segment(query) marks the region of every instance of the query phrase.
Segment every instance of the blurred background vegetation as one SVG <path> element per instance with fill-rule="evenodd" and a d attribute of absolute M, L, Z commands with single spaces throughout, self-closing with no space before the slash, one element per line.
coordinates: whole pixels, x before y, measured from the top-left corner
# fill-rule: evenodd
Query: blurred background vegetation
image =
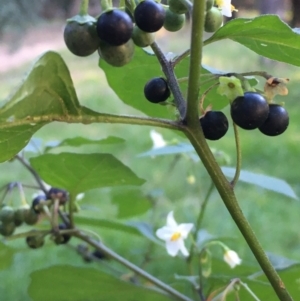
<path fill-rule="evenodd" d="M 69 67 L 80 102 L 93 109 L 112 113 L 141 114 L 135 110 L 123 104 L 107 85 L 104 74 L 98 67 L 97 53 L 87 58 L 78 58 L 69 53 L 65 47 L 62 36 L 65 19 L 77 13 L 80 1 L 60 0 L 34 0 L 30 1 L 14 0 L 0 0 L 0 102 L 4 104 L 5 99 L 18 85 L 34 59 L 46 50 L 54 50 L 60 53 Z M 134 126 L 97 124 L 88 126 L 53 123 L 41 129 L 35 136 L 37 146 L 71 137 L 81 136 L 93 139 L 100 139 L 112 135 L 124 138 L 126 142 L 121 146 L 111 146 L 100 148 L 93 146 L 83 147 L 76 149 L 63 148 L 56 151 L 97 152 L 111 152 L 136 172 L 139 177 L 144 178 L 148 181 L 142 188 L 144 194 L 150 196 L 149 201 L 154 210 L 132 220 L 147 220 L 157 227 L 162 226 L 167 213 L 174 208 L 176 220 L 184 222 L 192 222 L 209 187 L 210 181 L 200 162 L 196 163 L 186 156 L 165 156 L 153 158 L 137 158 L 138 154 L 149 150 L 152 145 L 149 134 L 151 128 Z M 290 116 L 290 124 L 288 130 L 281 136 L 274 138 L 261 135 L 256 131 L 240 131 L 243 159 L 243 169 L 284 179 L 292 186 L 296 193 L 300 197 L 299 150 L 300 141 L 299 122 L 299 88 L 300 72 L 299 68 L 263 59 L 242 46 L 230 41 L 223 41 L 206 47 L 204 51 L 204 63 L 222 71 L 244 72 L 258 70 L 265 70 L 277 77 L 286 77 L 291 79 L 288 96 L 284 98 L 278 97 L 277 102 L 284 102 Z M 236 191 L 241 206 L 263 246 L 269 252 L 300 261 L 299 202 L 278 194 L 239 182 Z M 28 250 L 23 240 L 9 242 L 9 250 L 13 252 L 9 278 L 6 270 L 0 270 L 0 288 L 4 300 L 30 300 L 27 294 L 27 287 L 30 282 L 29 274 L 34 270 L 56 263 L 68 263 L 81 266 L 86 265 L 76 253 L 65 251 L 77 245 L 55 247 L 51 242 L 46 247 L 36 251 Z M 214 192 L 209 202 L 202 226 L 210 233 L 219 237 L 226 237 L 226 241 L 231 248 L 237 251 L 246 263 L 257 267 L 254 259 L 218 195 Z M 139 238 L 121 234 L 105 229 L 86 227 L 90 230 L 97 232 L 106 243 L 125 257 L 138 264 L 144 264 L 143 258 L 151 251 L 151 260 L 172 266 L 174 262 L 169 258 L 164 249 L 152 246 L 149 250 L 149 242 Z M 232 2 L 240 11 L 234 16 L 251 17 L 266 13 L 276 13 L 293 26 L 300 26 L 300 10 L 299 1 L 284 1 L 270 0 L 260 1 L 244 0 Z M 81 203 L 83 215 L 111 219 L 118 218 L 120 208 L 113 201 L 111 189 L 100 189 L 87 193 Z M 180 33 L 168 33 L 163 30 L 157 34 L 158 42 L 164 50 L 179 53 L 188 47 L 189 39 L 189 24 Z M 20 181 L 24 183 L 34 183 L 28 172 L 17 162 L 7 162 L 0 165 L 0 187 L 12 181 Z M 224 151 L 231 159 L 230 167 L 235 165 L 235 147 L 232 126 L 227 135 L 218 142 L 210 142 L 211 147 Z M 185 141 L 183 137 L 167 130 L 157 129 L 167 141 Z M 93 0 L 90 4 L 90 13 L 97 16 L 100 12 L 99 1 Z M 149 261 L 146 268 L 151 272 L 155 272 L 157 267 Z M 25 192 L 29 202 L 34 191 L 30 190 Z M 18 192 L 11 196 L 18 204 Z M 15 284 L 18 279 L 22 280 L 16 290 Z M 170 281 L 170 275 L 161 275 Z M 229 111 L 227 107 L 224 111 L 229 117 Z M 196 183 L 190 180 L 191 176 L 195 177 Z M 26 156 L 37 155 L 28 152 Z M 130 216 L 130 206 L 126 215 Z M 122 72 L 122 68 L 115 71 Z"/>

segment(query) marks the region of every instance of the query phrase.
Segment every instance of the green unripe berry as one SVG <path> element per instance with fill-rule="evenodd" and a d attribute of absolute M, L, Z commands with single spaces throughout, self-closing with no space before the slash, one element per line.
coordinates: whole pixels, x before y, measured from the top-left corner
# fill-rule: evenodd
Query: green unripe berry
<path fill-rule="evenodd" d="M 34 236 L 30 236 L 26 237 L 26 243 L 30 248 L 35 249 L 40 248 L 44 245 L 45 241 L 43 236 L 37 235 L 32 235 Z"/>
<path fill-rule="evenodd" d="M 15 222 L 11 222 L 7 223 L 4 223 L 0 224 L 0 234 L 4 236 L 8 236 L 12 235 L 16 227 L 14 223 Z"/>
<path fill-rule="evenodd" d="M 25 205 L 15 210 L 14 215 L 14 222 L 17 227 L 21 225 L 24 221 L 26 212 L 30 209 L 29 205 Z"/>
<path fill-rule="evenodd" d="M 214 0 L 206 0 L 206 11 L 212 10 L 210 9 L 212 8 L 214 4 Z"/>
<path fill-rule="evenodd" d="M 218 8 L 214 7 L 213 7 L 206 13 L 205 20 L 205 27 L 204 27 L 206 32 L 215 32 L 216 30 L 220 28 L 223 22 L 223 17 L 222 13 Z"/>
<path fill-rule="evenodd" d="M 164 23 L 163 27 L 167 30 L 171 32 L 175 32 L 179 30 L 184 26 L 185 22 L 185 14 L 178 14 L 173 12 L 169 9 L 166 9 L 166 14 Z"/>
<path fill-rule="evenodd" d="M 173 12 L 177 14 L 184 14 L 188 12 L 188 8 L 183 4 L 181 4 L 183 3 L 179 1 L 181 0 L 168 0 L 169 9 Z"/>
<path fill-rule="evenodd" d="M 13 222 L 14 216 L 14 209 L 12 207 L 8 206 L 4 206 L 0 211 L 0 221 L 2 221 L 4 223 L 8 223 Z"/>
<path fill-rule="evenodd" d="M 114 46 L 110 45 L 105 42 L 101 41 L 100 44 L 98 51 L 100 58 L 104 59 L 107 63 L 115 67 L 120 67 L 130 62 L 133 57 L 134 53 L 134 44 L 131 38 L 128 42 L 122 45 L 118 46 Z"/>
<path fill-rule="evenodd" d="M 37 223 L 38 219 L 38 214 L 31 208 L 24 211 L 24 222 L 28 225 L 33 225 Z"/>
<path fill-rule="evenodd" d="M 150 45 L 155 41 L 155 37 L 153 33 L 149 33 L 142 31 L 139 27 L 135 26 L 134 27 L 132 35 L 132 39 L 135 45 L 139 47 L 146 47 Z"/>

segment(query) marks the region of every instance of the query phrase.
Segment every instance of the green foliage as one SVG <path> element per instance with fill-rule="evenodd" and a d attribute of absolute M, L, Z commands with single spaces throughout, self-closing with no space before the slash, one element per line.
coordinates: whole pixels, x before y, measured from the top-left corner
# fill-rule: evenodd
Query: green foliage
<path fill-rule="evenodd" d="M 300 36 L 296 33 L 285 23 L 277 16 L 273 15 L 265 15 L 250 19 L 243 19 L 241 18 L 235 19 L 227 23 L 216 32 L 208 39 L 203 43 L 206 45 L 224 39 L 230 39 L 243 45 L 260 55 L 264 56 L 271 59 L 291 64 L 296 66 L 300 66 L 300 60 L 298 55 L 300 48 Z"/>
<path fill-rule="evenodd" d="M 63 188 L 70 192 L 74 196 L 81 192 L 96 188 L 117 186 L 124 185 L 142 185 L 144 181 L 136 176 L 131 170 L 118 160 L 112 154 L 87 154 L 61 153 L 56 155 L 52 154 L 47 154 L 32 158 L 30 159 L 31 164 L 36 170 L 44 181 L 55 187 Z"/>

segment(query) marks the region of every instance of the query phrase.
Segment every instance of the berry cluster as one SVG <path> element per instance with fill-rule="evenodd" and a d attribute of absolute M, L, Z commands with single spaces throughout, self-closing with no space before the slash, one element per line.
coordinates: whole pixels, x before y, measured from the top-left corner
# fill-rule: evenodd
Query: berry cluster
<path fill-rule="evenodd" d="M 206 11 L 204 29 L 205 31 L 210 33 L 214 32 L 219 29 L 222 25 L 223 21 L 223 17 L 222 13 L 217 7 L 213 6 L 214 4 L 214 0 L 207 0 L 206 3 Z"/>
<path fill-rule="evenodd" d="M 47 194 L 41 194 L 35 197 L 32 201 L 31 206 L 24 204 L 20 207 L 15 209 L 8 205 L 3 204 L 0 213 L 0 234 L 6 237 L 12 235 L 17 227 L 21 226 L 24 223 L 28 225 L 34 225 L 41 219 L 43 215 L 49 215 L 49 207 L 54 206 L 54 202 L 58 202 L 58 206 L 64 205 L 68 199 L 68 193 L 64 190 L 56 188 L 51 188 Z M 41 235 L 37 230 L 32 230 L 33 235 L 27 236 L 26 241 L 27 245 L 31 248 L 38 248 L 44 246 L 44 235 Z M 70 240 L 71 236 L 67 234 L 61 234 L 57 233 L 52 237 L 53 241 L 57 244 L 62 244 L 66 243 Z M 65 230 L 69 228 L 64 222 L 58 225 L 58 230 Z"/>
<path fill-rule="evenodd" d="M 134 45 L 141 47 L 146 47 L 154 42 L 154 38 L 153 33 L 158 31 L 163 27 L 169 31 L 177 31 L 183 27 L 185 23 L 185 15 L 187 8 L 181 4 L 180 0 L 169 0 L 169 7 L 165 7 L 153 0 L 143 0 L 132 11 L 127 8 L 124 10 L 116 8 L 110 8 L 101 13 L 97 20 L 92 17 L 87 15 L 83 16 L 76 16 L 70 19 L 67 24 L 64 31 L 64 40 L 69 50 L 74 54 L 80 56 L 87 56 L 98 50 L 100 57 L 112 66 L 120 67 L 130 62 L 134 54 Z"/>
<path fill-rule="evenodd" d="M 231 116 L 234 122 L 243 129 L 250 130 L 258 128 L 263 134 L 270 136 L 276 136 L 282 134 L 287 128 L 289 124 L 289 117 L 287 112 L 284 107 L 277 104 L 269 103 L 266 100 L 261 94 L 254 92 L 247 92 L 242 96 L 238 97 L 232 102 L 231 107 Z"/>

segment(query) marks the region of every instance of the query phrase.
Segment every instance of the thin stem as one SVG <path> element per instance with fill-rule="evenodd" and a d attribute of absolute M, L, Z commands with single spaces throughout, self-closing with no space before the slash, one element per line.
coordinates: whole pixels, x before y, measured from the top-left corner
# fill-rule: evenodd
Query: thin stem
<path fill-rule="evenodd" d="M 0 124 L 0 130 L 2 130 L 14 126 L 18 126 L 27 125 L 31 123 L 44 123 L 44 124 L 55 121 L 61 122 L 72 123 L 90 124 L 95 123 L 108 123 L 115 124 L 113 123 L 124 124 L 139 125 L 154 126 L 176 130 L 182 130 L 183 126 L 180 122 L 165 119 L 144 117 L 133 116 L 125 115 L 119 115 L 99 113 L 94 112 L 87 109 L 83 108 L 81 115 L 58 115 L 54 114 L 39 116 L 28 116 L 24 119 L 16 120 L 13 124 L 8 123 L 4 123 Z"/>
<path fill-rule="evenodd" d="M 237 158 L 236 159 L 236 167 L 235 174 L 232 181 L 231 182 L 231 186 L 234 188 L 239 178 L 241 169 L 242 162 L 242 158 L 240 142 L 239 134 L 238 130 L 238 126 L 233 122 L 234 134 L 235 138 L 236 150 L 236 154 Z"/>
<path fill-rule="evenodd" d="M 185 133 L 194 147 L 217 189 L 224 203 L 232 217 L 242 234 L 272 286 L 278 297 L 282 301 L 291 301 L 293 300 L 286 289 L 283 282 L 272 265 L 261 246 L 250 225 L 244 215 L 238 203 L 231 185 L 226 179 L 209 148 L 206 142 L 202 132 L 200 129 L 191 130 L 187 127 Z"/>
<path fill-rule="evenodd" d="M 212 192 L 215 186 L 213 182 L 211 182 L 205 197 L 202 203 L 200 208 L 200 212 L 197 219 L 195 229 L 193 236 L 194 241 L 197 241 L 197 236 L 198 232 L 200 229 L 204 216 L 205 210 Z M 194 245 L 192 245 L 190 250 L 190 254 L 188 258 L 187 259 L 188 262 L 191 262 L 194 254 Z"/>
<path fill-rule="evenodd" d="M 69 212 L 68 220 L 69 218 L 69 226 L 70 228 L 74 228 L 75 227 L 74 218 L 74 214 L 73 216 L 74 210 L 74 203 L 75 199 L 71 193 L 69 196 L 68 214 Z"/>
<path fill-rule="evenodd" d="M 173 68 L 183 60 L 190 55 L 190 49 L 188 49 L 182 53 L 174 58 L 172 61 L 172 64 Z"/>
<path fill-rule="evenodd" d="M 186 103 L 180 90 L 175 74 L 173 69 L 172 62 L 168 61 L 156 42 L 155 42 L 150 45 L 158 60 L 162 67 L 162 69 L 168 81 L 169 86 L 172 93 L 174 97 L 175 103 L 180 115 L 181 119 L 183 119 L 185 115 L 186 111 Z"/>
<path fill-rule="evenodd" d="M 84 16 L 88 14 L 88 12 L 89 0 L 81 0 L 79 15 Z"/>
<path fill-rule="evenodd" d="M 198 103 L 200 84 L 201 67 L 202 55 L 204 24 L 205 17 L 206 1 L 194 1 L 194 4 L 192 14 L 191 42 L 190 62 L 189 71 L 189 77 L 187 97 L 187 110 L 185 119 L 190 128 L 194 128 L 199 127 L 199 123 L 198 119 L 199 115 L 198 108 Z"/>
<path fill-rule="evenodd" d="M 26 161 L 26 160 L 19 155 L 16 155 L 15 158 L 16 159 L 21 162 L 24 167 L 32 174 L 40 188 L 46 195 L 48 192 L 44 184 L 37 173 Z"/>
<path fill-rule="evenodd" d="M 193 300 L 177 291 L 168 285 L 162 282 L 158 279 L 154 277 L 130 262 L 113 251 L 109 248 L 105 246 L 101 243 L 96 241 L 81 231 L 79 231 L 73 235 L 84 241 L 98 250 L 101 251 L 108 256 L 112 258 L 126 267 L 131 270 L 135 273 L 144 278 L 148 281 L 154 284 L 159 288 L 163 290 L 173 296 L 178 300 L 187 301 L 193 301 Z"/>

